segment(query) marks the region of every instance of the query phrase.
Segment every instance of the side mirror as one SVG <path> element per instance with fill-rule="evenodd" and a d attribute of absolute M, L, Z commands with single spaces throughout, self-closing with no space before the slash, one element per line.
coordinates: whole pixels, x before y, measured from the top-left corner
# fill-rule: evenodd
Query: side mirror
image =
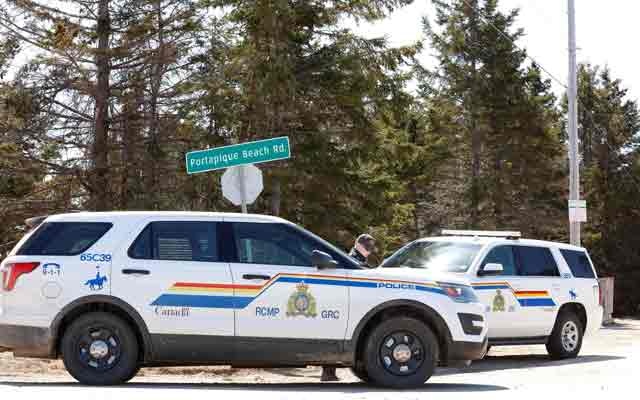
<path fill-rule="evenodd" d="M 312 253 L 312 262 L 313 266 L 319 269 L 333 269 L 337 268 L 338 264 L 335 260 L 333 260 L 332 256 L 324 252 L 315 249 Z"/>
<path fill-rule="evenodd" d="M 504 269 L 502 265 L 503 264 L 495 263 L 488 263 L 479 271 L 478 275 L 481 276 L 493 276 L 500 275 L 503 273 Z"/>

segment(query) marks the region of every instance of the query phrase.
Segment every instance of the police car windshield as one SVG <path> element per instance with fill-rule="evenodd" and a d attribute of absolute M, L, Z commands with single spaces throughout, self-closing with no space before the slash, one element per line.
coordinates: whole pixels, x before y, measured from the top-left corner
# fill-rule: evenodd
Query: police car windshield
<path fill-rule="evenodd" d="M 466 272 L 481 248 L 481 245 L 469 243 L 437 241 L 432 242 L 426 241 L 414 242 L 401 249 L 382 263 L 381 267 L 386 268 L 400 268 L 404 267 L 413 268 L 418 268 L 448 272 Z"/>

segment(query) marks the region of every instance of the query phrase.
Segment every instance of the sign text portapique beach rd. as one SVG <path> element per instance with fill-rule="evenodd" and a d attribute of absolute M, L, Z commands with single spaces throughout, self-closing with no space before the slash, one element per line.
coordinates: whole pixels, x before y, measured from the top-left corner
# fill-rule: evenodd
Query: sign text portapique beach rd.
<path fill-rule="evenodd" d="M 187 173 L 191 174 L 210 171 L 248 164 L 254 164 L 290 158 L 290 145 L 288 136 L 269 139 L 203 150 L 193 151 L 186 154 L 186 161 Z"/>

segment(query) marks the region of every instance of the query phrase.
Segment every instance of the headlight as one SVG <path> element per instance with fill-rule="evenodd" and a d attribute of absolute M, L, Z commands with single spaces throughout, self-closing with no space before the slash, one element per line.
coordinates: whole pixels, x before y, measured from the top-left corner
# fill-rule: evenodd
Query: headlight
<path fill-rule="evenodd" d="M 438 284 L 445 294 L 449 296 L 453 300 L 457 302 L 464 303 L 472 303 L 479 302 L 474 290 L 469 286 L 447 283 L 443 283 L 439 282 Z"/>

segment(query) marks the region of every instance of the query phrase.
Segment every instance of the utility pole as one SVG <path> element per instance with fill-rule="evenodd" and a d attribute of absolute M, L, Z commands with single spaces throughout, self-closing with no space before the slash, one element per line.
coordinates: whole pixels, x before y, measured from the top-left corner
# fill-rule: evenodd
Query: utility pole
<path fill-rule="evenodd" d="M 579 170 L 578 147 L 577 88 L 576 44 L 575 7 L 575 0 L 568 0 L 569 64 L 568 91 L 568 119 L 570 175 L 570 201 L 575 201 L 580 200 L 580 189 Z M 581 233 L 580 222 L 573 222 L 570 215 L 570 243 L 579 246 L 581 242 Z"/>

